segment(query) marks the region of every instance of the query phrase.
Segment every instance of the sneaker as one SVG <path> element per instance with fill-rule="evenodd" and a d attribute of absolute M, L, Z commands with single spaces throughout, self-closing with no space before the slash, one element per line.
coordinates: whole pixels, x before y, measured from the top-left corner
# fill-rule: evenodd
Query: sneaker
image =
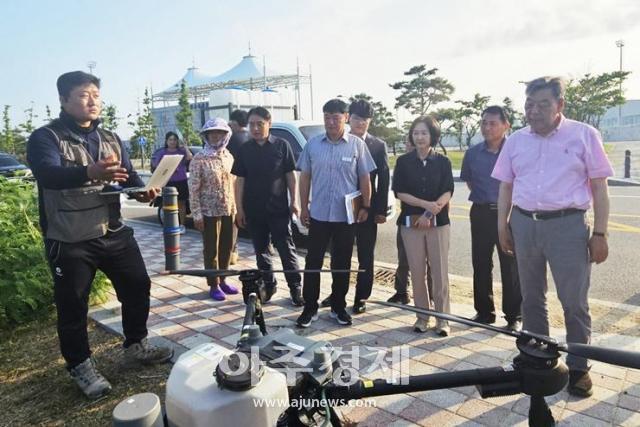
<path fill-rule="evenodd" d="M 154 346 L 148 343 L 146 338 L 137 343 L 135 343 L 124 349 L 124 358 L 126 363 L 138 363 L 148 365 L 164 363 L 170 360 L 173 356 L 174 351 L 171 347 Z"/>
<path fill-rule="evenodd" d="M 387 302 L 402 304 L 407 304 L 410 302 L 410 298 L 408 294 L 406 293 L 400 293 L 396 292 L 393 296 L 388 299 Z"/>
<path fill-rule="evenodd" d="M 361 314 L 365 312 L 366 310 L 366 303 L 363 301 L 356 301 L 353 306 L 352 311 L 354 314 Z"/>
<path fill-rule="evenodd" d="M 324 308 L 330 307 L 331 305 L 331 295 L 325 298 L 325 299 L 321 301 L 320 306 Z"/>
<path fill-rule="evenodd" d="M 343 309 L 336 311 L 332 310 L 330 314 L 331 317 L 336 320 L 338 324 L 343 325 L 350 325 L 352 324 L 352 320 L 351 316 L 347 313 L 345 309 Z"/>
<path fill-rule="evenodd" d="M 304 300 L 302 296 L 302 292 L 300 287 L 298 286 L 290 289 L 291 300 L 293 305 L 296 306 L 304 306 Z"/>
<path fill-rule="evenodd" d="M 438 319 L 436 322 L 436 326 L 435 331 L 438 336 L 445 337 L 449 336 L 450 333 L 450 329 L 447 321 Z"/>
<path fill-rule="evenodd" d="M 70 375 L 82 391 L 88 398 L 95 399 L 99 398 L 109 393 L 112 389 L 112 387 L 108 381 L 96 370 L 94 362 L 91 358 L 87 358 L 86 360 L 69 370 Z"/>
<path fill-rule="evenodd" d="M 569 394 L 580 397 L 590 397 L 593 393 L 593 385 L 588 371 L 569 370 L 569 383 L 567 389 Z"/>
<path fill-rule="evenodd" d="M 521 331 L 522 327 L 522 323 L 521 321 L 516 319 L 517 320 L 508 320 L 505 328 L 510 331 L 517 332 Z"/>
<path fill-rule="evenodd" d="M 229 263 L 229 265 L 236 265 L 238 261 L 238 253 L 236 252 L 232 252 L 230 256 Z"/>
<path fill-rule="evenodd" d="M 420 333 L 424 333 L 428 331 L 429 327 L 429 319 L 418 318 L 414 324 L 414 326 L 413 324 L 414 332 Z"/>
<path fill-rule="evenodd" d="M 318 318 L 317 310 L 308 309 L 306 306 L 302 313 L 299 317 L 296 322 L 299 327 L 306 328 L 310 326 L 312 322 L 317 320 Z"/>
<path fill-rule="evenodd" d="M 184 235 L 186 232 L 186 227 L 184 225 L 180 225 L 178 228 L 179 232 L 180 235 Z"/>
<path fill-rule="evenodd" d="M 220 289 L 227 295 L 233 295 L 238 294 L 238 289 L 234 286 L 230 285 L 223 281 L 222 281 L 219 286 Z"/>
<path fill-rule="evenodd" d="M 222 301 L 226 300 L 226 297 L 224 292 L 218 287 L 210 287 L 210 289 L 209 294 L 211 298 L 217 301 Z"/>

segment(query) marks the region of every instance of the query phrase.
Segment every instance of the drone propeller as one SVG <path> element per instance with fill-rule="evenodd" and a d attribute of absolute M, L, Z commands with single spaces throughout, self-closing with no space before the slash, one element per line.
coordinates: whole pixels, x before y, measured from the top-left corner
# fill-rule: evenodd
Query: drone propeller
<path fill-rule="evenodd" d="M 547 345 L 552 350 L 560 351 L 580 357 L 629 368 L 640 369 L 640 352 L 600 347 L 586 344 L 572 343 L 558 344 L 556 340 L 550 337 L 525 331 L 512 331 L 481 323 L 462 317 L 407 305 L 371 300 L 370 303 L 407 310 L 416 313 L 432 316 L 440 319 L 447 320 L 466 325 L 496 332 L 523 340 L 533 340 L 538 343 Z"/>
<path fill-rule="evenodd" d="M 202 277 L 223 277 L 236 276 L 244 274 L 259 273 L 259 274 L 270 273 L 351 273 L 364 272 L 364 270 L 334 269 L 317 269 L 307 270 L 303 269 L 281 270 L 268 270 L 270 271 L 256 269 L 234 270 L 197 269 L 193 269 L 189 270 L 173 270 L 167 271 L 163 274 L 172 275 L 186 275 Z"/>

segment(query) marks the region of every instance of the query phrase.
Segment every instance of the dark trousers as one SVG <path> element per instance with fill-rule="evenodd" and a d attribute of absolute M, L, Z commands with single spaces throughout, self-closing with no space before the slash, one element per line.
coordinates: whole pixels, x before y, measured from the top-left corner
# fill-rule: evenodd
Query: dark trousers
<path fill-rule="evenodd" d="M 377 234 L 377 225 L 373 219 L 373 215 L 370 215 L 368 220 L 362 223 L 356 224 L 355 229 L 355 236 L 359 266 L 358 269 L 365 271 L 357 273 L 356 289 L 355 294 L 354 301 L 358 301 L 370 298 L 372 290 L 374 275 L 374 252 Z"/>
<path fill-rule="evenodd" d="M 396 240 L 398 259 L 398 265 L 395 274 L 394 287 L 397 294 L 407 294 L 408 290 L 409 274 L 409 267 L 406 253 L 403 240 L 402 239 L 400 231 L 401 227 L 397 226 Z M 427 285 L 430 297 L 433 294 L 433 283 L 430 264 L 427 261 Z"/>
<path fill-rule="evenodd" d="M 57 326 L 61 352 L 69 368 L 74 367 L 88 358 L 91 354 L 88 341 L 87 326 L 88 303 L 90 290 L 97 269 L 102 270 L 112 282 L 118 298 L 122 305 L 122 322 L 125 339 L 125 346 L 138 342 L 147 336 L 146 324 L 149 311 L 150 279 L 148 275 L 137 243 L 133 236 L 133 230 L 127 226 L 116 232 L 108 232 L 105 236 L 87 241 L 75 243 L 67 243 L 46 239 L 45 248 L 54 281 L 54 298 L 57 310 Z"/>
<path fill-rule="evenodd" d="M 269 271 L 273 269 L 269 244 L 270 240 L 279 253 L 284 270 L 297 270 L 299 269 L 295 246 L 292 237 L 289 213 L 276 215 L 266 214 L 248 216 L 247 221 L 248 227 L 251 234 L 252 241 L 256 257 L 257 268 L 264 271 Z M 300 286 L 302 276 L 298 273 L 286 273 L 285 275 L 289 288 L 292 289 Z M 265 274 L 263 275 L 266 285 L 272 288 L 276 286 L 276 280 L 273 274 Z"/>
<path fill-rule="evenodd" d="M 522 300 L 515 258 L 511 257 L 503 252 L 499 243 L 497 225 L 497 207 L 493 205 L 473 203 L 470 213 L 472 244 L 472 260 L 474 272 L 473 278 L 474 294 L 474 306 L 478 314 L 485 316 L 495 316 L 495 309 L 492 285 L 493 281 L 493 255 L 494 247 L 497 247 L 500 265 L 503 294 L 502 301 L 502 309 L 508 322 L 521 318 L 521 306 Z"/>
<path fill-rule="evenodd" d="M 355 226 L 342 222 L 332 222 L 318 221 L 311 218 L 308 240 L 308 250 L 305 262 L 305 269 L 318 269 L 322 268 L 325 253 L 331 239 L 332 242 L 331 249 L 331 269 L 350 269 L 355 230 Z M 331 306 L 333 310 L 343 310 L 346 306 L 345 298 L 348 291 L 349 279 L 349 273 L 332 273 Z M 305 302 L 305 309 L 317 310 L 320 291 L 320 273 L 304 273 L 303 295 Z"/>

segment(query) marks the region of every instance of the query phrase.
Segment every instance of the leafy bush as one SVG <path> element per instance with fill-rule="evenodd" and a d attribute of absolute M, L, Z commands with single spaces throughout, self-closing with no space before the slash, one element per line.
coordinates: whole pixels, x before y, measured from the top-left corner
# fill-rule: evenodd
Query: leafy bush
<path fill-rule="evenodd" d="M 47 314 L 53 308 L 53 283 L 44 253 L 42 236 L 38 224 L 37 193 L 33 182 L 17 180 L 9 180 L 0 177 L 0 327 L 6 327 L 10 325 L 24 323 Z M 92 288 L 90 300 L 94 303 L 104 301 L 110 283 L 101 272 L 96 277 Z"/>

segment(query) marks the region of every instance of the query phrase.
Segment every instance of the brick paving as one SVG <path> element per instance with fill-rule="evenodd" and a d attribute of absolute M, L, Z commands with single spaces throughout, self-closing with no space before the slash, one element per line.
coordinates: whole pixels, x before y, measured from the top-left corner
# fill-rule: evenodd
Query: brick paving
<path fill-rule="evenodd" d="M 329 309 L 320 309 L 320 319 L 305 330 L 296 329 L 299 334 L 320 340 L 327 340 L 344 351 L 356 349 L 361 375 L 367 378 L 385 377 L 393 372 L 408 373 L 415 375 L 509 364 L 516 353 L 514 340 L 496 333 L 454 324 L 449 338 L 439 338 L 434 333 L 416 334 L 412 331 L 414 314 L 369 303 L 366 313 L 354 317 L 352 327 L 342 327 L 329 317 Z M 150 338 L 155 342 L 173 346 L 176 350 L 176 356 L 203 343 L 214 342 L 232 349 L 239 337 L 244 307 L 241 295 L 231 296 L 224 302 L 209 300 L 205 278 L 159 275 L 164 269 L 163 240 L 160 226 L 131 221 L 152 281 L 151 310 L 148 323 Z M 348 419 L 363 426 L 458 426 L 527 426 L 528 398 L 522 395 L 482 399 L 473 386 L 453 389 L 413 393 L 375 398 L 375 407 L 342 407 L 342 412 Z M 593 362 L 594 395 L 587 399 L 575 399 L 564 390 L 548 400 L 559 426 L 640 426 L 640 371 Z M 281 327 L 295 328 L 295 320 L 302 309 L 291 306 L 284 276 L 278 275 L 279 291 L 264 309 L 267 326 L 272 330 Z M 202 247 L 200 234 L 191 230 L 181 237 L 181 269 L 202 268 Z M 119 304 L 112 293 L 112 299 L 91 309 L 92 318 L 114 332 L 122 334 Z M 593 342 L 612 347 L 640 351 L 640 338 L 608 333 L 593 336 Z M 393 347 L 402 345 L 410 358 L 401 365 L 392 365 L 391 370 L 383 369 L 375 362 L 378 357 L 393 355 Z M 240 258 L 234 269 L 253 268 L 255 264 L 253 249 L 249 243 L 240 241 L 238 247 Z M 474 316 L 473 307 L 452 301 L 452 312 L 462 316 Z M 377 287 L 370 299 L 386 300 L 392 293 L 391 288 Z M 328 295 L 330 275 L 322 275 L 321 299 Z M 551 334 L 562 340 L 564 332 L 554 328 Z M 352 288 L 347 297 L 348 302 L 353 300 Z M 240 285 L 238 281 L 231 279 L 230 283 Z"/>

